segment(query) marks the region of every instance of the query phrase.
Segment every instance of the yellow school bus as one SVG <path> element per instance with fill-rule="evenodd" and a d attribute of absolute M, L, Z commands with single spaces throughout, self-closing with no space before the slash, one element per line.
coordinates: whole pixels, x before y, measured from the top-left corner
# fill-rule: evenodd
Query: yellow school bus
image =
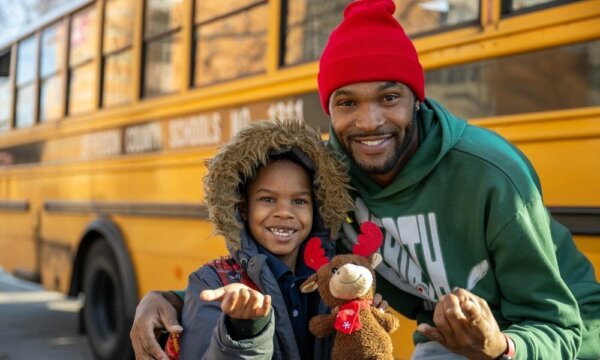
<path fill-rule="evenodd" d="M 0 41 L 0 264 L 4 269 L 73 296 L 84 294 L 82 317 L 95 354 L 102 359 L 129 359 L 127 348 L 129 328 L 138 298 L 148 290 L 185 288 L 188 274 L 210 259 L 227 252 L 222 241 L 212 233 L 203 199 L 201 180 L 205 172 L 204 161 L 244 125 L 269 118 L 299 118 L 328 132 L 328 119 L 321 110 L 316 90 L 317 59 L 331 29 L 340 21 L 346 0 L 74 0 L 53 16 L 46 16 L 24 32 Z M 570 228 L 579 246 L 599 270 L 600 266 L 600 1 L 514 0 L 396 0 L 396 15 L 415 43 L 426 72 L 426 95 L 442 102 L 454 113 L 503 134 L 528 155 L 541 176 L 545 199 L 554 216 Z M 410 340 L 415 322 L 403 318 L 401 329 L 394 336 L 396 358 L 408 359 L 413 348 Z"/>

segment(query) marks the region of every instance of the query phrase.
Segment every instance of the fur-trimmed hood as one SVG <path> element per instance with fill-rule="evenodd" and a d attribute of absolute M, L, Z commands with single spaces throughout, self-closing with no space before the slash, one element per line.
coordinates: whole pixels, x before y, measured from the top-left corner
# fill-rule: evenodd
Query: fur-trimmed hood
<path fill-rule="evenodd" d="M 330 232 L 330 237 L 335 238 L 353 204 L 349 193 L 349 183 L 347 170 L 336 154 L 325 146 L 316 130 L 299 121 L 287 121 L 273 120 L 254 123 L 237 133 L 226 145 L 222 147 L 215 157 L 207 161 L 208 173 L 204 179 L 205 200 L 209 211 L 209 218 L 213 223 L 218 234 L 224 236 L 229 250 L 233 253 L 240 249 L 242 243 L 240 234 L 243 224 L 239 215 L 238 206 L 243 200 L 243 195 L 238 191 L 245 180 L 254 178 L 258 169 L 266 165 L 272 153 L 284 149 L 299 148 L 314 164 L 313 187 L 315 194 L 315 210 L 322 223 Z"/>

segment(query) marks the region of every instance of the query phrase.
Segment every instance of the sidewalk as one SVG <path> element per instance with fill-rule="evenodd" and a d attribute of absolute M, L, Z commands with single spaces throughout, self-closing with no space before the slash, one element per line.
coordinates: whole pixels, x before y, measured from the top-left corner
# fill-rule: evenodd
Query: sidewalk
<path fill-rule="evenodd" d="M 78 322 L 80 302 L 76 300 L 66 299 L 64 295 L 51 291 L 45 291 L 41 286 L 18 279 L 5 272 L 0 266 L 0 360 L 90 360 L 94 358 L 84 335 L 78 333 Z"/>

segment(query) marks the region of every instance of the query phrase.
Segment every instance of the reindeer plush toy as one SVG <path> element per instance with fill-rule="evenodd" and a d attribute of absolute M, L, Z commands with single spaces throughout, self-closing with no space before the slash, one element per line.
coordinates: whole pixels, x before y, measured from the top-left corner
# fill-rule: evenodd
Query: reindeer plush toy
<path fill-rule="evenodd" d="M 318 289 L 323 301 L 333 309 L 339 309 L 337 314 L 319 315 L 312 318 L 309 323 L 309 329 L 317 337 L 325 337 L 337 330 L 331 355 L 333 360 L 393 359 L 390 333 L 396 330 L 399 325 L 399 319 L 389 312 L 384 313 L 371 305 L 375 291 L 375 276 L 374 269 L 383 259 L 377 251 L 382 244 L 383 236 L 378 226 L 371 222 L 366 222 L 361 225 L 361 232 L 358 236 L 358 242 L 353 248 L 353 254 L 337 255 L 329 261 L 326 257 L 319 238 L 310 239 L 305 249 L 305 263 L 317 271 L 301 285 L 301 291 L 307 293 Z"/>

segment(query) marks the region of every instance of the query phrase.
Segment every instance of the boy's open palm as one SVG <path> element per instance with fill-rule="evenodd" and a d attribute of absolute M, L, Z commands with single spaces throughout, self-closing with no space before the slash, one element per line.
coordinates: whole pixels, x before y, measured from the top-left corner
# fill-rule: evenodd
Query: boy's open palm
<path fill-rule="evenodd" d="M 262 294 L 240 283 L 234 283 L 212 290 L 205 290 L 200 293 L 200 299 L 204 301 L 220 301 L 222 312 L 231 318 L 238 319 L 251 319 L 263 317 L 269 314 L 271 307 L 271 296 Z"/>

